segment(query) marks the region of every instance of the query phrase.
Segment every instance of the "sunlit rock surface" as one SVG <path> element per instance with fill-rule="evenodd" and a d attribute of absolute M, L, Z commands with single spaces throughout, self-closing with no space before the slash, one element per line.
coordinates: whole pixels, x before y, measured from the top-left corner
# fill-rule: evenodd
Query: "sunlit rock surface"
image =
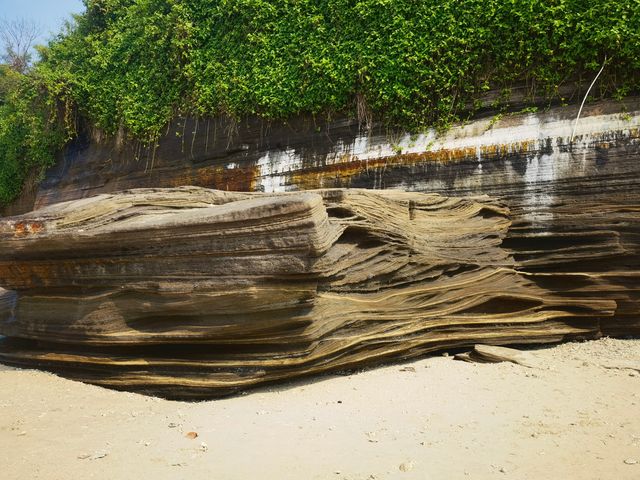
<path fill-rule="evenodd" d="M 439 133 L 430 131 L 414 134 L 389 130 L 378 124 L 366 129 L 353 120 L 304 117 L 276 121 L 178 118 L 152 148 L 120 137 L 103 139 L 94 131 L 73 143 L 37 189 L 26 189 L 21 199 L 5 210 L 6 216 L 37 210 L 22 217 L 3 218 L 0 229 L 0 300 L 0 333 L 11 337 L 2 345 L 0 361 L 42 367 L 98 384 L 177 397 L 203 397 L 227 394 L 261 383 L 372 364 L 480 342 L 498 344 L 558 341 L 568 338 L 640 334 L 640 98 L 587 104 L 576 124 L 578 105 L 541 109 L 537 112 L 486 116 Z M 161 189 L 191 184 L 221 191 L 193 188 Z M 142 187 L 148 188 L 118 195 L 113 192 Z"/>
<path fill-rule="evenodd" d="M 191 187 L 170 189 L 140 189 L 56 204 L 22 216 L 0 219 L 0 304 L 0 334 L 7 336 L 0 346 L 0 361 L 18 365 L 37 366 L 100 385 L 179 398 L 201 398 L 224 395 L 256 385 L 330 371 L 348 369 L 479 343 L 502 344 L 555 342 L 567 339 L 640 332 L 638 278 L 639 205 L 626 201 L 595 204 L 596 200 L 553 205 L 554 230 L 542 229 L 539 217 L 514 219 L 506 203 L 487 196 L 457 197 L 406 192 L 331 189 L 277 194 L 227 192 Z"/>
<path fill-rule="evenodd" d="M 250 119 L 240 122 L 223 118 L 177 118 L 168 128 L 163 136 L 151 146 L 138 142 L 86 133 L 69 146 L 38 188 L 25 190 L 23 197 L 5 211 L 6 216 L 27 212 L 50 204 L 133 188 L 193 185 L 222 190 L 278 192 L 320 188 L 392 188 L 450 195 L 488 194 L 509 200 L 527 209 L 537 210 L 553 204 L 559 193 L 586 195 L 636 180 L 624 177 L 638 172 L 637 160 L 640 150 L 640 98 L 630 98 L 622 102 L 612 101 L 586 104 L 576 127 L 578 105 L 542 109 L 538 113 L 494 114 L 452 127 L 443 134 L 432 130 L 416 134 L 394 131 L 378 124 L 367 130 L 355 120 L 339 119 L 328 121 L 312 117 L 292 118 L 285 122 Z"/>

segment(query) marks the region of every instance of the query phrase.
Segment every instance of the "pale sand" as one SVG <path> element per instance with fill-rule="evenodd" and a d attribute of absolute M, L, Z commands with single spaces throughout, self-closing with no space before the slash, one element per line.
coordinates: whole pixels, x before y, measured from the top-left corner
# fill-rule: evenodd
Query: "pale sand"
<path fill-rule="evenodd" d="M 640 373 L 632 369 L 606 369 L 622 361 L 640 367 L 640 340 L 604 340 L 567 344 L 537 351 L 548 367 L 535 370 L 512 364 L 469 364 L 444 357 L 434 357 L 345 376 L 333 376 L 259 391 L 229 399 L 199 403 L 174 402 L 108 390 L 66 380 L 48 373 L 0 368 L 0 479 L 55 479 L 421 479 L 640 479 Z M 194 430 L 199 436 L 192 440 L 184 436 Z"/>

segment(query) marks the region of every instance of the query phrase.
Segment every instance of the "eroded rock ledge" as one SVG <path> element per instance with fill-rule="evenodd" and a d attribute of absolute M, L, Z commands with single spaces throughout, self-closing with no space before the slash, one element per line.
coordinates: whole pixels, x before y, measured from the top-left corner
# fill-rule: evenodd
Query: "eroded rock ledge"
<path fill-rule="evenodd" d="M 591 212 L 567 208 L 566 251 L 557 253 L 533 247 L 527 236 L 537 236 L 533 226 L 513 225 L 507 206 L 488 196 L 458 198 L 419 193 L 335 189 L 276 194 L 225 192 L 194 187 L 171 189 L 139 189 L 52 205 L 25 215 L 0 220 L 0 302 L 0 334 L 7 336 L 0 346 L 0 361 L 16 365 L 36 366 L 99 385 L 178 398 L 202 398 L 229 394 L 252 386 L 312 374 L 364 366 L 477 343 L 503 344 L 555 342 L 576 337 L 594 338 L 606 333 L 640 333 L 638 269 L 613 267 L 605 273 L 572 273 L 565 261 L 597 261 L 626 253 L 636 255 L 626 244 L 636 245 L 640 230 L 636 220 L 638 207 L 609 205 L 596 222 L 608 235 L 586 235 Z M 583 240 L 583 244 L 573 246 L 571 232 Z"/>

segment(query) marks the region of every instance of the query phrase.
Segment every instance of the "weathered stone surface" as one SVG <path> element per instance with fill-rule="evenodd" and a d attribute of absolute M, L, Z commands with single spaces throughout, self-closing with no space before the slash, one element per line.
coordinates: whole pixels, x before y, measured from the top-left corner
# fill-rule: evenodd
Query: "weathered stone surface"
<path fill-rule="evenodd" d="M 8 289 L 0 295 L 1 332 L 12 337 L 2 345 L 1 361 L 46 367 L 77 378 L 111 386 L 182 397 L 224 394 L 261 383 L 418 355 L 425 352 L 482 343 L 500 344 L 555 341 L 575 337 L 640 334 L 640 98 L 587 105 L 576 128 L 577 105 L 535 113 L 489 117 L 453 127 L 445 135 L 432 131 L 417 135 L 391 132 L 378 125 L 366 132 L 354 121 L 317 122 L 312 118 L 291 119 L 288 123 L 215 119 L 176 119 L 154 150 L 125 140 L 85 136 L 69 147 L 38 189 L 28 190 L 5 214 L 41 209 L 22 217 L 5 218 L 0 229 L 0 285 Z M 328 190 L 299 192 L 324 187 L 393 188 L 430 194 Z M 247 192 L 233 193 L 194 188 L 140 190 L 117 195 L 112 192 L 139 187 L 174 187 L 182 184 Z"/>
<path fill-rule="evenodd" d="M 223 395 L 259 384 L 416 356 L 426 352 L 472 345 L 554 342 L 577 337 L 596 337 L 611 328 L 620 333 L 638 331 L 638 268 L 622 268 L 627 260 L 637 261 L 637 206 L 609 204 L 597 215 L 585 205 L 565 206 L 551 244 L 565 248 L 556 255 L 547 248 L 537 248 L 536 219 L 512 225 L 511 213 L 504 203 L 487 196 L 456 198 L 437 194 L 334 189 L 276 194 L 223 192 L 193 187 L 170 189 L 141 189 L 56 204 L 22 216 L 0 219 L 0 285 L 6 289 L 0 296 L 0 334 L 7 335 L 0 348 L 0 361 L 21 365 L 36 365 L 96 384 L 181 398 Z M 609 264 L 602 272 L 575 272 L 574 263 Z"/>
<path fill-rule="evenodd" d="M 492 363 L 509 362 L 521 365 L 530 368 L 544 368 L 544 365 L 539 357 L 534 352 L 528 351 L 524 351 L 510 348 L 479 344 L 474 346 L 473 350 L 455 355 L 455 359 L 471 362 L 484 363 Z"/>
<path fill-rule="evenodd" d="M 177 118 L 167 129 L 154 148 L 119 136 L 112 138 L 86 133 L 68 147 L 37 189 L 27 189 L 19 200 L 5 210 L 4 215 L 24 213 L 50 204 L 133 188 L 192 185 L 231 191 L 284 191 L 330 187 L 389 188 L 442 193 L 446 195 L 488 194 L 501 197 L 505 196 L 524 206 L 541 204 L 554 194 L 552 183 L 566 191 L 582 184 L 591 188 L 626 181 L 621 175 L 638 171 L 637 162 L 625 161 L 629 156 L 637 158 L 640 138 L 640 98 L 632 97 L 622 102 L 608 101 L 586 104 L 571 143 L 579 102 L 567 107 L 541 108 L 539 113 L 490 116 L 452 127 L 444 135 L 432 130 L 419 134 L 391 131 L 379 124 L 366 131 L 353 119 L 341 118 L 329 121 L 308 117 L 292 118 L 285 122 L 250 119 L 240 122 L 223 118 Z"/>

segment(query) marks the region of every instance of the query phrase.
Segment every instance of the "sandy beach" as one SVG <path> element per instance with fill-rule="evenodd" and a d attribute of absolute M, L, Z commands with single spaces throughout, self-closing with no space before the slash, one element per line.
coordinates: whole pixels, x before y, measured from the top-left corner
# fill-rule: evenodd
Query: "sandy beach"
<path fill-rule="evenodd" d="M 556 479 L 639 479 L 640 471 L 640 340 L 603 340 L 567 344 L 535 350 L 545 367 L 529 368 L 509 363 L 475 364 L 455 360 L 450 356 L 439 356 L 343 375 L 327 376 L 259 390 L 231 398 L 198 403 L 175 402 L 86 385 L 40 371 L 0 367 L 0 460 L 3 479 L 257 479 Z"/>

